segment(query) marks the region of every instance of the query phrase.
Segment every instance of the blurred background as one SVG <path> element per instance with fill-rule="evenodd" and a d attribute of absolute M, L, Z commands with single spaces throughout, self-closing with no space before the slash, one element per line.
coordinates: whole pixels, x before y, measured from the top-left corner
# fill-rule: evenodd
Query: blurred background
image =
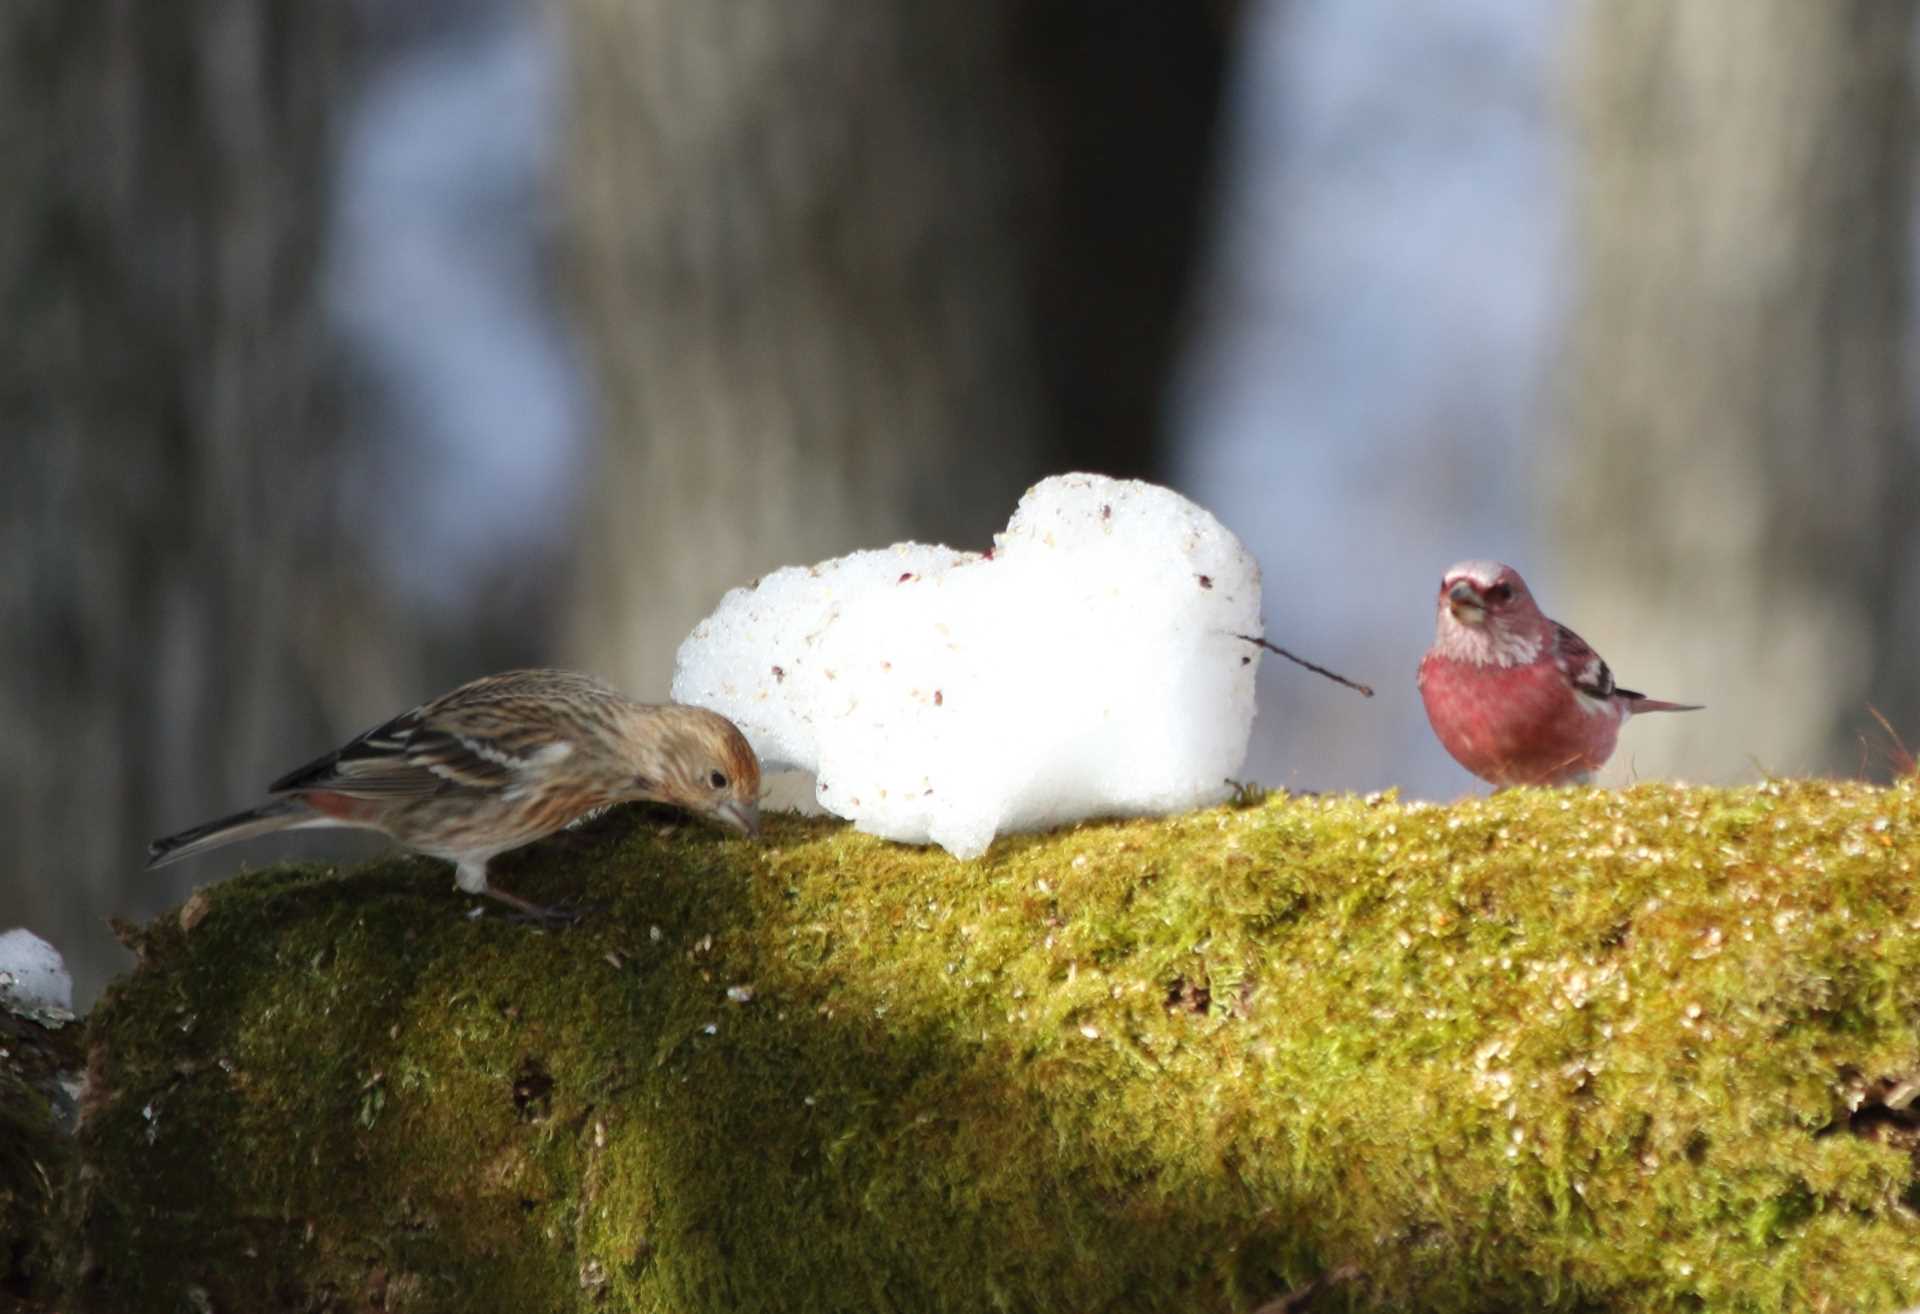
<path fill-rule="evenodd" d="M 273 841 L 148 875 L 148 839 L 253 802 L 274 775 L 461 679 L 524 662 L 579 664 L 645 697 L 665 696 L 675 646 L 725 590 L 771 568 L 910 537 L 984 547 L 1032 480 L 1071 468 L 1163 481 L 1214 510 L 1261 558 L 1270 636 L 1380 689 L 1371 703 L 1270 659 L 1246 775 L 1268 784 L 1449 798 L 1479 788 L 1432 740 L 1412 685 L 1442 568 L 1464 556 L 1506 559 L 1638 689 L 1711 707 L 1630 726 L 1608 777 L 1888 776 L 1898 753 L 1869 708 L 1920 746 L 1920 462 L 1912 427 L 1914 0 L 1446 0 L 974 1 L 965 7 L 802 0 L 188 0 L 11 0 L 0 12 L 0 927 L 24 922 L 67 952 L 83 1006 L 126 961 L 104 919 L 152 917 L 200 883 L 319 841 Z"/>

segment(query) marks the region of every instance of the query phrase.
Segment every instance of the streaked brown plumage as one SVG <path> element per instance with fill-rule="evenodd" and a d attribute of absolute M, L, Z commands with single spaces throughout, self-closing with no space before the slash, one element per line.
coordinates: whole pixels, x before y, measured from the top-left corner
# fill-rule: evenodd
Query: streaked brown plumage
<path fill-rule="evenodd" d="M 411 849 L 455 862 L 458 888 L 498 899 L 539 920 L 563 916 L 487 883 L 486 867 L 491 857 L 549 834 L 596 808 L 633 800 L 666 802 L 755 836 L 760 771 L 753 749 L 730 720 L 699 707 L 638 704 L 590 675 L 535 668 L 480 678 L 385 723 L 272 783 L 267 804 L 155 841 L 148 852 L 150 869 L 271 831 L 317 827 L 353 827 L 379 831 Z"/>

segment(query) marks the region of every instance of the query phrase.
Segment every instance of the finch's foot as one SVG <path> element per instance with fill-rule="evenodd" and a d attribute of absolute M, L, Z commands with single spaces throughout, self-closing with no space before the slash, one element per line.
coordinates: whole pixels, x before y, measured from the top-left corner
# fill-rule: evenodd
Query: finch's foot
<path fill-rule="evenodd" d="M 542 905 L 525 899 L 490 884 L 483 893 L 509 906 L 514 911 L 508 914 L 509 920 L 520 921 L 547 929 L 558 929 L 572 925 L 604 905 L 596 903 L 573 903 L 561 905 Z"/>

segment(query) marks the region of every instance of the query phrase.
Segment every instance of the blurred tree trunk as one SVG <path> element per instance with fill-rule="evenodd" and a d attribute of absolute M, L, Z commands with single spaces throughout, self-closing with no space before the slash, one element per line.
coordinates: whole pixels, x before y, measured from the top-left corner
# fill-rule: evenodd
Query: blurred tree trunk
<path fill-rule="evenodd" d="M 569 2 L 573 102 L 566 184 L 572 205 L 578 304 L 598 376 L 600 453 L 588 511 L 573 646 L 581 661 L 646 696 L 666 693 L 675 645 L 725 590 L 770 569 L 914 536 L 983 547 L 1030 481 L 1068 467 L 1150 475 L 1199 223 L 1235 8 L 1231 5 L 838 4 L 828 0 Z"/>
<path fill-rule="evenodd" d="M 1580 283 L 1571 354 L 1566 480 L 1558 492 L 1557 525 L 1579 609 L 1570 619 L 1609 656 L 1621 681 L 1656 695 L 1711 704 L 1694 718 L 1652 718 L 1634 729 L 1626 758 L 1643 774 L 1679 771 L 1703 779 L 1860 768 L 1869 701 L 1914 733 L 1920 730 L 1920 681 L 1914 680 L 1917 473 L 1905 373 L 1911 230 L 1913 0 L 1591 0 L 1585 14 L 1575 96 L 1580 136 L 1574 211 Z"/>
<path fill-rule="evenodd" d="M 339 452 L 328 343 L 318 310 L 317 272 L 349 21 L 344 4 L 210 0 L 164 7 L 133 0 L 13 0 L 0 9 L 0 168 L 10 199 L 0 210 L 0 444 L 0 836 L 0 925 L 25 919 L 69 953 L 84 996 L 110 966 L 104 918 L 155 911 L 181 884 L 140 871 L 151 837 L 249 802 L 272 773 L 323 744 L 328 699 L 359 683 L 355 700 L 391 693 L 350 637 L 362 620 L 360 566 L 324 493 Z"/>

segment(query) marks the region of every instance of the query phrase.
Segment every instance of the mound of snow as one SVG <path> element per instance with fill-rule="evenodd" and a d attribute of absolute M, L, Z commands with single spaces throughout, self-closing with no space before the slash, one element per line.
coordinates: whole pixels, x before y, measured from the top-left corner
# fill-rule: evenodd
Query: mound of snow
<path fill-rule="evenodd" d="M 26 928 L 13 928 L 0 934 L 0 1006 L 14 1012 L 37 1018 L 48 1016 L 72 1018 L 72 981 L 61 954 L 47 941 Z"/>
<path fill-rule="evenodd" d="M 939 844 L 961 858 L 982 854 L 997 833 L 1049 827 L 1086 817 L 1170 813 L 1219 801 L 1243 762 L 1251 728 L 1259 650 L 1235 635 L 1260 635 L 1258 565 L 1239 540 L 1196 504 L 1156 485 L 1075 473 L 1031 487 L 987 554 L 910 543 L 774 572 L 748 588 L 732 590 L 678 649 L 673 697 L 726 714 L 739 725 L 770 769 L 790 765 L 813 773 L 820 806 L 884 838 Z"/>

